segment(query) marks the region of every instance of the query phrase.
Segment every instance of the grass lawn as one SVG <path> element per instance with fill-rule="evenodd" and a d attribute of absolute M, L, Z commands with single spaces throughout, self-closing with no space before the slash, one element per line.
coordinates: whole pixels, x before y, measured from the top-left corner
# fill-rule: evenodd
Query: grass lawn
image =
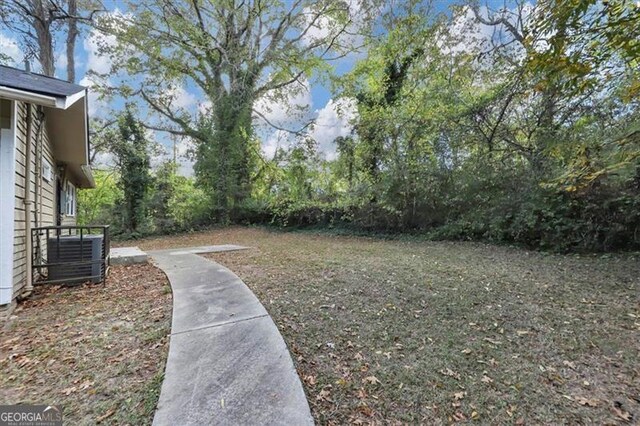
<path fill-rule="evenodd" d="M 2 404 L 30 403 L 37 404 L 58 404 L 63 406 L 65 424 L 151 424 L 158 397 L 167 354 L 171 317 L 171 294 L 167 279 L 160 270 L 150 265 L 113 266 L 105 284 L 73 287 L 47 286 L 37 287 L 34 295 L 17 307 L 11 319 L 2 325 L 0 333 L 0 400 Z"/>
<path fill-rule="evenodd" d="M 248 251 L 210 255 L 239 275 L 256 293 L 275 320 L 292 353 L 318 424 L 409 423 L 437 424 L 471 420 L 486 424 L 638 424 L 640 420 L 640 261 L 632 256 L 560 256 L 474 243 L 386 241 L 366 238 L 337 237 L 307 233 L 279 233 L 258 229 L 236 228 L 142 241 L 142 248 L 161 248 L 210 244 L 235 243 L 254 247 Z"/>

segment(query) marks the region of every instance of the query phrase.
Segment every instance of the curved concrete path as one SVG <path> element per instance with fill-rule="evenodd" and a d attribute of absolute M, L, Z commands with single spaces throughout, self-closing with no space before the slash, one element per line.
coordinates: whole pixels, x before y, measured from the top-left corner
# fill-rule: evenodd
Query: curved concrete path
<path fill-rule="evenodd" d="M 267 312 L 249 288 L 231 271 L 216 263 L 197 255 L 196 253 L 242 249 L 238 246 L 210 246 L 206 247 L 149 252 L 157 265 L 168 275 L 173 292 L 173 314 L 169 353 L 164 380 L 153 425 L 312 425 L 313 421 L 302 386 L 285 343 Z"/>

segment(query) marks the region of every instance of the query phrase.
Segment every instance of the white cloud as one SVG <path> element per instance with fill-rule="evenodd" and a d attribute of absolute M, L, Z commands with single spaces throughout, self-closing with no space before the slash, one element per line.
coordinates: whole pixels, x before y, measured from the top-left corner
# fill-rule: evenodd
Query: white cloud
<path fill-rule="evenodd" d="M 269 93 L 256 101 L 254 105 L 254 124 L 257 128 L 258 135 L 263 139 L 262 150 L 267 158 L 272 158 L 278 148 L 287 149 L 297 139 L 293 133 L 280 129 L 275 129 L 271 125 L 294 131 L 298 130 L 311 119 L 311 111 L 312 101 L 310 83 L 305 79 L 298 84 L 289 86 L 284 90 Z"/>
<path fill-rule="evenodd" d="M 303 44 L 308 45 L 318 40 L 321 40 L 330 35 L 335 24 L 329 17 L 321 15 L 309 8 L 305 8 L 304 13 L 306 17 L 306 24 L 308 28 L 302 39 Z"/>
<path fill-rule="evenodd" d="M 191 138 L 183 137 L 182 139 L 176 142 L 176 150 L 177 156 L 182 157 L 188 157 L 195 147 L 195 145 Z"/>
<path fill-rule="evenodd" d="M 179 160 L 178 163 L 178 174 L 187 177 L 194 177 L 195 175 L 194 166 L 195 162 L 188 160 Z"/>
<path fill-rule="evenodd" d="M 155 141 L 160 149 L 158 149 L 152 154 L 156 157 L 152 159 L 152 168 L 155 169 L 163 163 L 174 159 L 174 145 L 175 147 L 175 159 L 178 166 L 178 174 L 189 177 L 194 176 L 194 160 L 192 153 L 195 146 L 191 138 L 153 131 L 153 136 L 147 136 L 149 141 Z"/>
<path fill-rule="evenodd" d="M 324 107 L 315 111 L 316 118 L 314 124 L 309 128 L 307 135 L 316 142 L 318 152 L 323 154 L 329 160 L 335 159 L 336 155 L 336 147 L 333 141 L 340 136 L 344 137 L 351 134 L 353 128 L 352 123 L 357 114 L 356 104 L 354 100 L 346 98 L 340 98 L 334 101 L 331 98 Z M 287 149 L 295 142 L 297 136 L 290 132 L 278 129 L 269 133 L 264 137 L 262 145 L 262 150 L 267 158 L 273 158 L 278 148 Z M 286 110 L 277 110 L 269 113 L 269 119 L 277 120 L 286 117 Z"/>
<path fill-rule="evenodd" d="M 200 114 L 207 115 L 211 110 L 212 106 L 212 102 L 209 100 L 202 100 L 198 102 L 198 110 Z"/>
<path fill-rule="evenodd" d="M 367 13 L 365 13 L 361 0 L 347 0 L 344 4 L 348 10 L 350 20 L 345 29 L 344 24 L 340 23 L 318 10 L 311 7 L 304 8 L 306 34 L 302 36 L 302 43 L 307 46 L 313 43 L 326 38 L 332 35 L 341 32 L 337 40 L 336 46 L 340 49 L 340 47 L 345 48 L 351 53 L 350 50 L 363 44 L 364 39 L 361 33 L 367 21 Z"/>
<path fill-rule="evenodd" d="M 345 137 L 351 134 L 353 128 L 352 123 L 357 115 L 356 103 L 353 99 L 343 98 L 338 98 L 336 101 L 330 99 L 325 106 L 317 112 L 317 118 L 313 127 L 309 134 L 317 143 L 318 147 L 318 151 L 324 153 L 328 160 L 333 160 L 336 156 L 336 147 L 333 141 L 339 136 Z"/>
<path fill-rule="evenodd" d="M 24 55 L 21 50 L 17 42 L 12 38 L 0 33 L 0 52 L 9 57 L 14 63 L 9 65 L 19 66 L 24 59 Z"/>
<path fill-rule="evenodd" d="M 257 113 L 255 119 L 255 123 L 261 125 L 268 125 L 261 116 L 273 124 L 280 127 L 293 128 L 301 123 L 307 118 L 312 101 L 309 82 L 305 79 L 298 84 L 289 86 L 286 90 L 275 92 L 270 92 L 256 101 L 254 105 L 254 109 Z"/>
<path fill-rule="evenodd" d="M 150 166 L 152 170 L 157 170 L 160 165 L 161 165 L 171 158 L 170 148 L 156 138 L 156 131 L 149 129 L 145 129 L 145 137 L 148 143 L 149 148 Z"/>
<path fill-rule="evenodd" d="M 476 18 L 474 12 L 471 7 L 465 6 L 458 11 L 453 17 L 448 28 L 448 34 L 453 38 L 449 39 L 446 34 L 438 39 L 438 45 L 444 54 L 458 54 L 463 53 L 476 54 L 487 48 L 491 42 L 494 32 L 494 28 L 490 26 L 480 23 Z M 488 11 L 486 6 L 482 6 L 478 8 L 480 15 L 486 18 Z"/>
<path fill-rule="evenodd" d="M 287 149 L 292 142 L 294 138 L 292 134 L 288 132 L 281 130 L 277 130 L 271 133 L 271 134 L 262 145 L 262 150 L 266 157 L 269 159 L 273 158 L 276 152 L 280 148 Z"/>
<path fill-rule="evenodd" d="M 173 86 L 168 90 L 167 95 L 171 100 L 170 103 L 175 107 L 186 109 L 194 105 L 197 101 L 196 97 L 191 93 L 187 91 L 184 87 L 180 86 Z"/>
<path fill-rule="evenodd" d="M 101 50 L 116 46 L 117 40 L 114 35 L 108 35 L 93 28 L 83 42 L 83 46 L 86 52 L 86 73 L 83 79 L 78 83 L 89 88 L 89 94 L 88 98 L 89 106 L 89 116 L 98 115 L 109 110 L 109 103 L 104 99 L 100 99 L 100 93 L 95 89 L 99 86 L 105 87 L 111 85 L 112 80 L 110 76 L 102 76 L 88 74 L 92 71 L 98 74 L 109 74 L 113 66 L 113 62 L 110 56 Z M 127 14 L 124 14 L 117 8 L 111 12 L 105 13 L 100 16 L 103 18 L 112 18 L 123 25 L 127 25 Z M 77 61 L 76 67 L 82 63 Z"/>
<path fill-rule="evenodd" d="M 92 71 L 99 74 L 109 74 L 114 66 L 114 61 L 110 55 L 114 55 L 119 60 L 139 54 L 130 46 L 119 45 L 120 49 L 114 49 L 118 44 L 117 37 L 112 33 L 124 29 L 132 23 L 132 15 L 128 13 L 123 13 L 117 6 L 113 11 L 101 13 L 97 18 L 100 24 L 108 28 L 111 34 L 106 33 L 95 29 L 91 30 L 87 37 L 84 39 L 83 46 L 87 54 L 86 67 L 87 72 Z"/>
<path fill-rule="evenodd" d="M 113 63 L 109 56 L 100 52 L 100 46 L 114 46 L 116 42 L 115 36 L 107 35 L 93 29 L 85 39 L 83 43 L 84 48 L 87 53 L 87 59 L 86 66 L 87 72 L 93 71 L 99 74 L 106 74 L 110 72 Z M 109 79 L 102 81 L 102 78 L 94 75 L 89 75 L 85 74 L 84 78 L 80 80 L 79 84 L 89 88 L 88 102 L 89 104 L 89 115 L 92 116 L 100 115 L 100 112 L 106 110 L 108 106 L 107 102 L 100 98 L 100 94 L 95 87 L 109 82 Z"/>
<path fill-rule="evenodd" d="M 83 46 L 87 53 L 87 70 L 91 70 L 100 74 L 105 74 L 111 72 L 112 62 L 110 57 L 100 52 L 100 46 L 115 46 L 117 41 L 114 35 L 106 35 L 94 29 L 90 33 L 84 41 Z"/>
<path fill-rule="evenodd" d="M 503 24 L 493 25 L 485 25 L 477 19 L 473 10 L 469 5 L 458 10 L 451 22 L 448 29 L 449 34 L 453 37 L 453 42 L 444 43 L 444 39 L 440 39 L 439 45 L 443 53 L 448 54 L 468 53 L 477 54 L 490 51 L 496 46 L 507 45 L 514 37 Z M 477 11 L 483 20 L 492 21 L 504 18 L 518 29 L 526 25 L 535 6 L 527 2 L 512 9 L 505 8 L 494 11 L 490 11 L 487 6 L 480 6 Z M 524 49 L 516 43 L 512 43 L 508 49 L 508 53 L 517 57 L 524 55 Z"/>
<path fill-rule="evenodd" d="M 55 61 L 56 71 L 62 75 L 66 78 L 66 71 L 68 63 L 67 56 L 65 52 L 61 52 L 56 56 Z"/>
<path fill-rule="evenodd" d="M 115 166 L 115 157 L 112 153 L 108 152 L 99 152 L 95 157 L 92 166 L 95 168 L 104 167 L 111 168 Z"/>
<path fill-rule="evenodd" d="M 194 176 L 194 170 L 193 168 L 195 163 L 193 158 L 192 153 L 195 147 L 192 138 L 184 137 L 176 142 L 176 149 L 177 163 L 179 168 L 178 171 L 179 174 L 185 176 L 190 177 Z"/>

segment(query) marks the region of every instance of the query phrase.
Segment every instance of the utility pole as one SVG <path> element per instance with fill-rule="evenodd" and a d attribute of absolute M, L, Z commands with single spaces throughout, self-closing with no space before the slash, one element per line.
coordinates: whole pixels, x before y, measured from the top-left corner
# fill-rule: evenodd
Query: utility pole
<path fill-rule="evenodd" d="M 174 166 L 177 166 L 177 137 L 176 135 L 172 135 L 173 149 L 173 160 Z"/>

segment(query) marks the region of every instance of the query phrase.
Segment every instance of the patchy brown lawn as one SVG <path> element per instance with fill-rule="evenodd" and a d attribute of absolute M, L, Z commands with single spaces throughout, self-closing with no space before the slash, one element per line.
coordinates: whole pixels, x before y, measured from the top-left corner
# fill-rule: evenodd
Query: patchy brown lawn
<path fill-rule="evenodd" d="M 438 424 L 472 420 L 485 424 L 640 424 L 640 262 L 636 256 L 560 256 L 474 243 L 384 241 L 367 238 L 336 237 L 306 233 L 278 233 L 258 229 L 236 228 L 140 242 L 143 249 L 230 243 L 255 247 L 248 251 L 210 255 L 215 260 L 235 271 L 256 293 L 275 320 L 291 350 L 318 424 L 405 423 Z"/>
<path fill-rule="evenodd" d="M 168 281 L 162 271 L 150 265 L 113 266 L 105 285 L 86 285 L 75 287 L 37 287 L 34 295 L 17 307 L 12 318 L 4 324 L 0 333 L 0 400 L 4 404 L 26 403 L 47 404 L 59 404 L 63 406 L 65 424 L 94 424 L 101 422 L 112 424 L 150 424 L 158 398 L 167 354 L 171 317 L 171 295 Z"/>

